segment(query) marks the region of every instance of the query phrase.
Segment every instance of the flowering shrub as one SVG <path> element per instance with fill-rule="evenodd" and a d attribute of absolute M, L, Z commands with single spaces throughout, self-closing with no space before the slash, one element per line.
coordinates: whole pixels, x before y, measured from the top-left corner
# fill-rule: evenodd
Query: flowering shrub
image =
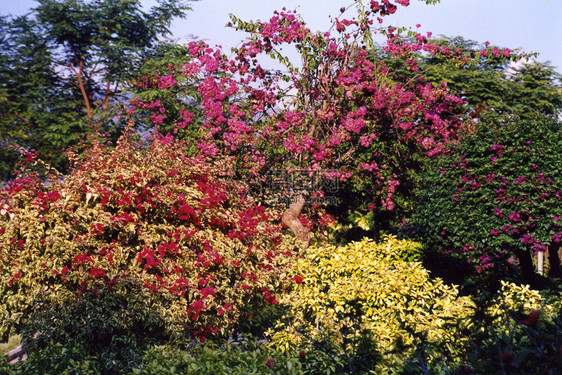
<path fill-rule="evenodd" d="M 310 197 L 334 195 L 340 198 L 353 197 L 345 202 L 345 210 L 332 209 L 335 214 L 346 215 L 348 210 L 391 211 L 398 205 L 404 205 L 404 197 L 410 198 L 415 174 L 425 157 L 439 154 L 447 144 L 456 141 L 460 132 L 467 130 L 462 119 L 463 101 L 448 90 L 445 84 L 426 83 L 421 75 L 404 82 L 394 82 L 386 64 L 376 60 L 372 52 L 378 48 L 373 41 L 374 33 L 382 33 L 388 42 L 382 48 L 391 55 L 407 58 L 409 67 L 416 72 L 416 59 L 423 54 L 439 55 L 450 63 L 463 65 L 471 60 L 470 56 L 430 42 L 428 35 L 416 33 L 404 38 L 395 28 L 374 28 L 375 24 L 410 1 L 354 1 L 358 15 L 350 17 L 345 7 L 327 32 L 312 32 L 298 15 L 285 9 L 274 14 L 268 21 L 245 22 L 233 16 L 231 26 L 249 33 L 249 38 L 229 56 L 203 42 L 191 42 L 188 47 L 189 59 L 181 66 L 170 66 L 140 80 L 141 95 L 132 102 L 131 113 L 146 112 L 160 131 L 191 139 L 201 154 L 211 157 L 235 156 L 237 172 L 259 183 L 268 172 L 302 170 L 310 173 L 321 172 L 331 181 L 338 180 L 346 187 L 334 192 L 321 185 L 306 189 L 288 186 L 285 192 L 305 201 Z M 308 229 L 296 219 L 302 213 L 303 205 L 295 205 L 285 222 L 303 242 L 308 243 Z M 267 69 L 261 65 L 260 56 L 271 57 L 282 65 L 283 69 Z M 282 51 L 285 47 L 297 49 L 302 67 L 288 59 Z M 504 59 L 518 59 L 518 54 L 505 54 Z M 185 99 L 185 91 L 177 88 L 192 88 Z M 487 50 L 475 52 L 477 56 L 486 54 Z"/>
<path fill-rule="evenodd" d="M 283 270 L 290 258 L 290 248 L 282 246 L 282 237 L 272 216 L 246 196 L 245 185 L 227 177 L 228 162 L 207 164 L 203 160 L 184 156 L 185 144 L 170 138 L 159 137 L 142 144 L 125 135 L 113 149 L 97 142 L 84 153 L 72 173 L 62 178 L 54 176 L 45 184 L 32 174 L 21 176 L 8 184 L 0 193 L 0 304 L 1 334 L 6 335 L 23 325 L 37 298 L 52 305 L 65 300 L 79 300 L 84 293 L 96 293 L 100 289 L 118 289 L 121 282 L 138 284 L 148 307 L 163 312 L 163 319 L 177 332 L 203 340 L 208 336 L 229 336 L 240 319 L 248 319 L 260 305 L 277 303 L 276 293 L 284 281 Z"/>
<path fill-rule="evenodd" d="M 562 235 L 560 201 L 562 197 L 562 180 L 558 169 L 562 159 L 559 151 L 560 125 L 557 121 L 543 118 L 532 120 L 520 120 L 513 118 L 505 120 L 485 120 L 481 125 L 478 132 L 453 149 L 450 154 L 436 161 L 424 181 L 425 187 L 420 198 L 420 210 L 415 218 L 418 234 L 430 248 L 461 258 L 470 263 L 474 273 L 491 273 L 497 276 L 505 275 L 514 256 L 528 283 L 532 281 L 534 273 L 531 255 L 549 250 L 551 274 L 556 275 L 560 268 L 558 250 Z"/>
<path fill-rule="evenodd" d="M 375 368 L 377 373 L 399 373 L 417 343 L 417 336 L 426 333 L 428 344 L 434 351 L 434 359 L 439 359 L 442 354 L 449 358 L 458 355 L 452 348 L 457 348 L 460 342 L 467 339 L 463 333 L 464 323 L 457 327 L 456 321 L 469 316 L 475 307 L 470 298 L 459 296 L 455 287 L 446 285 L 439 279 L 430 279 L 430 275 L 419 262 L 408 262 L 403 259 L 422 245 L 413 242 L 388 238 L 380 244 L 365 240 L 340 247 L 328 246 L 309 248 L 303 258 L 296 262 L 293 269 L 294 290 L 280 301 L 289 305 L 293 314 L 288 329 L 285 320 L 271 333 L 273 343 L 281 350 L 313 346 L 325 336 L 331 343 L 339 343 L 340 349 L 336 353 L 344 358 L 351 357 L 351 353 L 360 349 L 364 366 Z M 365 341 L 357 342 L 353 340 L 360 334 L 364 337 L 371 336 L 371 347 L 364 348 Z"/>

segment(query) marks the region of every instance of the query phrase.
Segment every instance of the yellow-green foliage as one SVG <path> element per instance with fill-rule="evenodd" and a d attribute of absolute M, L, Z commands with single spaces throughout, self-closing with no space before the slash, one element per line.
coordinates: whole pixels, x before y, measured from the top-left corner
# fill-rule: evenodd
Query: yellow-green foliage
<path fill-rule="evenodd" d="M 333 246 L 311 247 L 294 266 L 294 273 L 304 279 L 282 302 L 290 305 L 294 314 L 294 326 L 288 329 L 279 325 L 277 331 L 272 333 L 275 344 L 283 350 L 303 344 L 303 336 L 295 333 L 306 331 L 307 335 L 324 334 L 329 331 L 336 335 L 342 325 L 353 321 L 360 322 L 360 328 L 371 332 L 378 352 L 382 357 L 374 372 L 388 374 L 399 370 L 407 359 L 415 335 L 424 335 L 429 346 L 452 349 L 452 343 L 461 338 L 452 338 L 456 331 L 453 323 L 458 319 L 471 315 L 474 305 L 468 297 L 459 297 L 456 287 L 445 285 L 441 279 L 431 279 L 428 271 L 418 262 L 404 262 L 403 254 L 418 250 L 421 244 L 389 237 L 379 244 L 366 239 L 341 247 Z"/>
<path fill-rule="evenodd" d="M 519 285 L 505 281 L 501 281 L 500 297 L 498 299 L 496 304 L 494 304 L 490 312 L 494 315 L 498 315 L 506 311 L 506 309 L 513 310 L 517 309 L 521 307 L 527 310 L 534 309 L 541 309 L 543 304 L 544 298 L 539 291 L 531 289 L 529 285 Z M 545 308 L 552 309 L 552 305 L 545 305 Z"/>
<path fill-rule="evenodd" d="M 505 281 L 501 281 L 501 287 L 496 298 L 488 309 L 488 314 L 494 318 L 494 324 L 500 326 L 505 326 L 504 321 L 516 312 L 527 313 L 532 310 L 539 310 L 541 316 L 540 321 L 551 321 L 555 318 L 561 307 L 562 301 L 562 296 L 559 292 L 551 291 L 546 295 L 536 290 L 530 289 L 530 285 L 519 285 Z"/>

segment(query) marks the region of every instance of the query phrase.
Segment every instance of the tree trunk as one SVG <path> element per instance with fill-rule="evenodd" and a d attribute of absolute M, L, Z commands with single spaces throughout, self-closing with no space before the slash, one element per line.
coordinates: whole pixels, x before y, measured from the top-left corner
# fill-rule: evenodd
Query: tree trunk
<path fill-rule="evenodd" d="M 297 239 L 302 245 L 305 250 L 309 245 L 310 240 L 311 236 L 310 230 L 303 225 L 298 218 L 301 213 L 306 201 L 304 195 L 300 194 L 296 196 L 296 200 L 291 201 L 288 208 L 285 211 L 282 217 L 282 222 L 289 227 L 294 234 Z"/>
<path fill-rule="evenodd" d="M 535 273 L 532 259 L 530 251 L 522 250 L 518 249 L 513 251 L 516 256 L 518 260 L 524 282 L 534 285 L 537 278 Z"/>
<path fill-rule="evenodd" d="M 561 244 L 552 244 L 548 249 L 548 254 L 549 270 L 548 275 L 552 277 L 559 278 L 561 277 L 561 261 L 560 256 Z"/>

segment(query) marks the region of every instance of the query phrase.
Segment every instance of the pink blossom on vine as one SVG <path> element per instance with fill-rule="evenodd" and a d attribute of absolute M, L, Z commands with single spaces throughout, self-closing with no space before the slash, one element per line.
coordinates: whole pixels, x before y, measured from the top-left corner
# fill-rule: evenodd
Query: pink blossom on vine
<path fill-rule="evenodd" d="M 177 80 L 175 76 L 171 74 L 169 74 L 159 78 L 157 84 L 159 89 L 165 89 L 173 87 L 177 84 Z"/>
<path fill-rule="evenodd" d="M 526 234 L 522 236 L 521 241 L 524 244 L 534 244 L 535 240 L 535 239 L 532 235 L 528 234 Z"/>
<path fill-rule="evenodd" d="M 508 215 L 508 219 L 513 222 L 517 222 L 521 221 L 521 216 L 519 212 L 515 212 Z"/>

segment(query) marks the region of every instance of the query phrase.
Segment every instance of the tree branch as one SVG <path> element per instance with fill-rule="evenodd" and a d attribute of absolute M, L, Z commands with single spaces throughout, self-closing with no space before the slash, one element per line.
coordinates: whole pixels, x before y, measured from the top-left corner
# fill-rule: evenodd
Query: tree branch
<path fill-rule="evenodd" d="M 94 111 L 95 112 L 97 112 L 104 104 L 105 102 L 105 109 L 107 110 L 109 107 L 109 98 L 111 94 L 110 93 L 110 83 L 108 80 L 106 87 L 106 91 L 104 97 L 104 98 L 96 107 Z"/>
<path fill-rule="evenodd" d="M 294 234 L 297 239 L 302 243 L 304 249 L 308 248 L 311 237 L 310 230 L 303 225 L 298 218 L 301 213 L 306 201 L 305 195 L 301 193 L 297 195 L 295 200 L 291 202 L 288 209 L 284 213 L 282 217 L 282 222 L 289 227 Z"/>
<path fill-rule="evenodd" d="M 77 78 L 77 85 L 82 95 L 86 109 L 88 119 L 91 119 L 93 115 L 93 110 L 91 104 L 90 99 L 86 91 L 85 83 L 82 76 L 83 74 L 83 60 L 78 58 L 78 54 L 76 52 L 74 48 L 72 48 L 72 51 L 76 60 L 79 61 L 78 66 L 78 71 L 73 65 L 70 61 L 68 65 L 73 72 Z"/>
<path fill-rule="evenodd" d="M 22 120 L 29 126 L 33 128 L 37 127 L 33 124 L 27 119 L 20 114 L 15 110 L 13 110 L 13 112 L 16 116 Z"/>
<path fill-rule="evenodd" d="M 78 83 L 77 84 L 78 88 L 79 88 L 83 98 L 87 113 L 87 119 L 91 119 L 93 114 L 93 110 L 91 106 L 90 100 L 87 94 L 86 89 L 84 83 L 82 79 L 83 63 L 81 60 L 78 66 L 78 71 L 71 63 L 68 65 L 70 68 L 75 74 L 77 78 Z"/>

